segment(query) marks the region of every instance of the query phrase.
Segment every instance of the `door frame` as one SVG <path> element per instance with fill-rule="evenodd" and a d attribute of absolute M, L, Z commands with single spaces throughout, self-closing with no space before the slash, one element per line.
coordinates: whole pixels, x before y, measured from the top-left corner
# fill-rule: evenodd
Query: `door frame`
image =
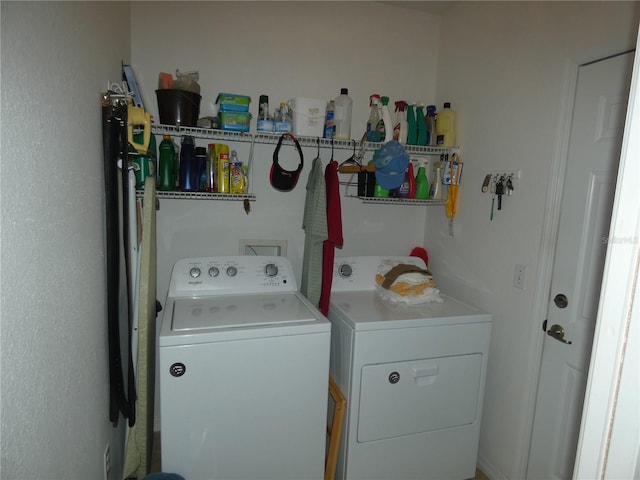
<path fill-rule="evenodd" d="M 553 146 L 552 161 L 546 198 L 540 242 L 539 271 L 535 286 L 532 317 L 529 334 L 531 340 L 527 354 L 529 368 L 525 375 L 525 384 L 537 386 L 530 389 L 524 400 L 524 413 L 519 430 L 522 434 L 516 449 L 517 454 L 514 462 L 515 478 L 526 478 L 540 372 L 543 349 L 542 323 L 547 318 L 549 299 L 560 217 L 563 189 L 568 159 L 568 154 L 579 69 L 582 66 L 633 51 L 628 48 L 606 55 L 589 55 L 582 58 L 565 58 L 563 65 L 563 72 L 555 141 Z"/>

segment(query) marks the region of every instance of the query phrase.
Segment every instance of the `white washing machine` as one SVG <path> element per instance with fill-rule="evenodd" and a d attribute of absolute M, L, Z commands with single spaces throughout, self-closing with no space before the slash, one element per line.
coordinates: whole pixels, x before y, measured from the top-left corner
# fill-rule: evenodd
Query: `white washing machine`
<path fill-rule="evenodd" d="M 324 474 L 330 343 L 330 323 L 298 290 L 291 264 L 284 257 L 235 256 L 185 259 L 177 262 L 173 269 L 159 339 L 159 352 L 162 471 L 179 473 L 188 480 L 239 479 L 276 479 L 281 480 L 322 479 Z"/>
<path fill-rule="evenodd" d="M 338 257 L 335 261 L 329 316 L 332 326 L 331 355 L 331 374 L 348 400 L 336 478 L 354 480 L 457 480 L 473 478 L 475 474 L 483 396 L 492 316 L 441 293 L 443 303 L 429 303 L 413 306 L 381 300 L 375 290 L 375 275 L 383 260 L 392 257 Z M 393 257 L 403 262 L 424 267 L 423 260 L 413 257 Z"/>

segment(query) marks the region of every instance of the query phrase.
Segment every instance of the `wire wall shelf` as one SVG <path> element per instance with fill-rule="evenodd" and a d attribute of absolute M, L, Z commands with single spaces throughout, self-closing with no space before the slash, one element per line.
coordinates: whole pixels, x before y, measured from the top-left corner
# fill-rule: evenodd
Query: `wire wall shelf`
<path fill-rule="evenodd" d="M 278 144 L 281 134 L 260 132 L 252 133 L 231 131 L 207 128 L 169 125 L 161 125 L 153 124 L 152 133 L 162 135 L 183 136 L 187 135 L 199 138 L 222 141 L 249 143 L 253 141 L 257 144 Z M 360 147 L 360 142 L 353 140 L 335 140 L 317 137 L 296 136 L 300 145 L 304 147 L 313 147 L 332 148 L 342 150 L 348 150 Z M 446 154 L 458 150 L 458 147 L 450 148 L 431 146 L 403 145 L 408 154 L 427 155 L 437 155 Z M 366 142 L 362 145 L 366 151 L 372 151 L 380 148 L 385 144 L 381 142 Z M 293 143 L 290 139 L 286 138 L 283 143 Z"/>
<path fill-rule="evenodd" d="M 423 206 L 428 205 L 444 205 L 445 201 L 441 200 L 425 199 L 394 198 L 367 197 L 350 194 L 344 195 L 349 198 L 353 198 L 361 200 L 365 204 L 384 204 L 407 205 Z"/>
<path fill-rule="evenodd" d="M 233 194 L 208 192 L 174 191 L 162 191 L 156 190 L 156 198 L 161 199 L 179 199 L 202 200 L 215 200 L 238 201 L 245 201 L 243 200 L 255 201 L 257 197 L 253 194 Z M 136 190 L 136 198 L 142 198 L 144 195 L 144 190 Z"/>

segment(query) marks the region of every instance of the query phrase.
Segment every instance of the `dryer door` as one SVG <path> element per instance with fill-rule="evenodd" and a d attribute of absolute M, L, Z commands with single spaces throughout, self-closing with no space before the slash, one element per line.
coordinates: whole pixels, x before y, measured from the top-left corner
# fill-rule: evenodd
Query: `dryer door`
<path fill-rule="evenodd" d="M 477 410 L 481 377 L 482 361 L 482 354 L 461 355 L 364 366 L 362 370 L 357 440 L 361 443 L 454 427 L 473 423 L 479 414 Z"/>

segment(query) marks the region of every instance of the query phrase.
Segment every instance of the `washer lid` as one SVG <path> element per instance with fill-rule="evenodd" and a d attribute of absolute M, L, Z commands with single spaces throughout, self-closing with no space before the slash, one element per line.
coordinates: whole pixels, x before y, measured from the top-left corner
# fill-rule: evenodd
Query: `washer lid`
<path fill-rule="evenodd" d="M 178 333 L 193 333 L 200 330 L 210 330 L 250 327 L 258 327 L 316 321 L 318 316 L 294 293 L 275 294 L 227 295 L 199 298 L 182 298 L 174 300 L 171 330 Z"/>
<path fill-rule="evenodd" d="M 430 326 L 482 322 L 491 322 L 491 316 L 477 309 L 446 295 L 440 294 L 443 303 L 427 303 L 416 305 L 408 305 L 382 300 L 374 290 L 365 291 L 339 292 L 332 292 L 329 313 L 329 318 L 339 317 L 352 326 L 353 330 L 374 330 L 396 328 L 409 328 L 423 326 Z"/>

